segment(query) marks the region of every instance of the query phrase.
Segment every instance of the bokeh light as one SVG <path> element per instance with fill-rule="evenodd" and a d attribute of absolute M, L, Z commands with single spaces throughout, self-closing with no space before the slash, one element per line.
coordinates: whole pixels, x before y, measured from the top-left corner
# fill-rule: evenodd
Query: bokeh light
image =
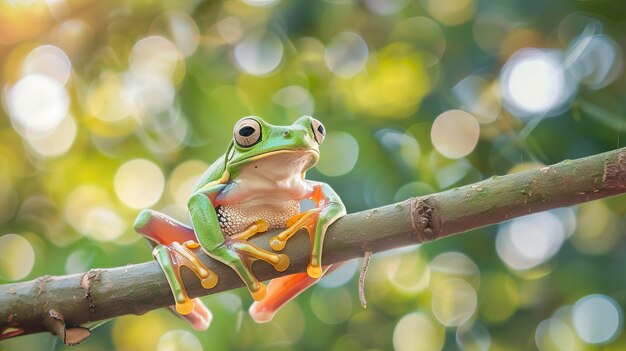
<path fill-rule="evenodd" d="M 286 111 L 288 116 L 296 118 L 302 116 L 314 114 L 315 104 L 313 98 L 308 90 L 300 86 L 289 86 L 280 90 L 273 95 L 272 100 L 277 104 L 283 107 Z"/>
<path fill-rule="evenodd" d="M 477 323 L 475 323 L 470 326 L 462 326 L 457 328 L 456 337 L 457 344 L 464 350 L 486 351 L 491 349 L 492 342 L 490 333 L 484 325 Z"/>
<path fill-rule="evenodd" d="M 171 196 L 176 202 L 178 204 L 182 206 L 186 206 L 188 200 L 192 193 L 193 189 L 201 176 L 209 166 L 206 163 L 199 160 L 188 160 L 178 165 L 172 172 L 169 178 L 168 185 L 168 190 Z"/>
<path fill-rule="evenodd" d="M 19 128 L 31 129 L 37 132 L 47 132 L 57 127 L 67 115 L 69 108 L 69 96 L 61 83 L 56 79 L 46 75 L 37 73 L 26 76 L 20 80 L 7 91 L 6 95 L 7 109 L 10 116 Z"/>
<path fill-rule="evenodd" d="M 445 156 L 451 158 L 461 158 L 471 153 L 476 146 L 480 135 L 480 127 L 475 117 L 469 113 L 461 110 L 449 110 L 439 115 L 433 123 L 431 131 L 431 140 L 436 149 Z"/>
<path fill-rule="evenodd" d="M 72 67 L 70 60 L 63 50 L 53 45 L 43 45 L 32 50 L 25 59 L 22 68 L 22 75 L 26 76 L 34 74 L 42 74 L 57 80 L 59 84 L 64 85 L 68 82 L 71 73 Z"/>
<path fill-rule="evenodd" d="M 257 76 L 261 76 L 266 75 L 277 69 L 282 60 L 284 49 L 282 42 L 275 34 L 269 32 L 265 33 L 255 33 L 251 34 L 246 37 L 234 47 L 233 54 L 239 69 L 246 73 Z"/>
<path fill-rule="evenodd" d="M 421 350 L 427 351 L 434 350 L 441 350 L 444 343 L 444 329 L 429 317 L 423 313 L 419 312 L 413 312 L 402 317 L 396 325 L 393 334 L 393 342 L 394 350 L 399 351 L 404 351 L 415 350 L 417 344 Z"/>
<path fill-rule="evenodd" d="M 406 7 L 409 1 L 410 0 L 365 0 L 364 3 L 369 9 L 375 13 L 382 15 L 390 15 L 396 13 Z"/>
<path fill-rule="evenodd" d="M 596 294 L 586 296 L 577 301 L 572 308 L 572 317 L 573 325 L 579 337 L 589 344 L 606 344 L 621 333 L 623 326 L 623 312 L 620 306 L 612 299 L 603 295 Z"/>
<path fill-rule="evenodd" d="M 8 280 L 18 280 L 27 276 L 33 268 L 35 261 L 35 253 L 33 247 L 28 240 L 21 235 L 15 234 L 6 234 L 1 236 L 0 237 L 0 278 Z"/>
<path fill-rule="evenodd" d="M 327 65 L 330 70 L 337 75 L 345 78 L 353 76 L 362 70 L 367 62 L 369 54 L 368 47 L 365 41 L 358 34 L 351 32 L 345 32 L 339 34 L 329 42 L 325 52 L 324 58 Z"/>
<path fill-rule="evenodd" d="M 496 249 L 499 256 L 510 268 L 517 270 L 526 270 L 537 266 L 545 262 L 554 256 L 558 252 L 566 237 L 565 231 L 561 222 L 556 216 L 549 212 L 540 213 L 518 218 L 500 225 L 496 242 Z"/>
<path fill-rule="evenodd" d="M 582 36 L 573 41 L 568 50 L 568 59 L 579 81 L 584 85 L 594 90 L 600 89 L 613 82 L 622 72 L 624 63 L 623 60 L 623 54 L 617 43 L 612 39 L 605 35 L 599 34 L 590 36 Z"/>
<path fill-rule="evenodd" d="M 171 40 L 183 57 L 188 57 L 194 53 L 199 43 L 199 30 L 196 23 L 194 21 L 188 14 L 182 11 L 175 11 L 164 12 L 152 22 L 151 32 L 158 33 L 163 35 Z"/>
<path fill-rule="evenodd" d="M 501 94 L 506 107 L 518 116 L 526 116 L 543 115 L 548 116 L 556 114 L 572 97 L 576 90 L 576 85 L 570 72 L 563 67 L 563 57 L 556 52 L 536 49 L 522 49 L 514 54 L 503 68 L 501 74 Z"/>
<path fill-rule="evenodd" d="M 115 175 L 114 182 L 115 191 L 119 199 L 126 205 L 132 208 L 139 209 L 150 207 L 156 203 L 160 198 L 164 189 L 164 177 L 160 168 L 150 161 L 143 159 L 135 159 L 127 162 L 120 166 Z"/>
<path fill-rule="evenodd" d="M 426 8 L 433 17 L 442 23 L 446 25 L 452 26 L 461 24 L 469 20 L 473 15 L 476 7 L 475 0 L 423 0 L 426 4 Z"/>
<path fill-rule="evenodd" d="M 383 49 L 377 56 L 377 60 L 370 60 L 366 70 L 362 71 L 344 82 L 343 88 L 354 108 L 363 113 L 381 118 L 402 119 L 411 116 L 417 109 L 425 96 L 431 88 L 431 80 L 426 71 L 422 55 L 410 46 L 404 43 L 393 43 Z"/>
<path fill-rule="evenodd" d="M 477 294 L 473 287 L 464 280 L 456 278 L 448 279 L 436 285 L 433 290 L 432 307 L 433 313 L 439 322 L 446 326 L 458 326 L 466 322 L 471 318 L 475 311 L 477 306 Z"/>
<path fill-rule="evenodd" d="M 469 283 L 475 290 L 479 289 L 481 280 L 480 271 L 475 262 L 467 256 L 459 252 L 444 252 L 433 258 L 430 264 L 431 272 L 431 280 L 430 284 L 432 288 L 437 288 L 438 285 L 450 279 L 461 279 Z"/>
<path fill-rule="evenodd" d="M 318 161 L 317 170 L 328 176 L 341 176 L 351 171 L 355 166 L 359 156 L 359 147 L 355 138 L 347 132 L 329 132 L 325 138 L 323 143 L 320 147 L 320 152 L 325 156 Z"/>
<path fill-rule="evenodd" d="M 573 245 L 581 251 L 587 254 L 603 254 L 613 249 L 618 242 L 621 236 L 620 232 L 621 224 L 620 220 L 616 214 L 612 213 L 606 205 L 602 202 L 592 202 L 580 206 L 578 213 L 578 226 L 572 238 Z"/>

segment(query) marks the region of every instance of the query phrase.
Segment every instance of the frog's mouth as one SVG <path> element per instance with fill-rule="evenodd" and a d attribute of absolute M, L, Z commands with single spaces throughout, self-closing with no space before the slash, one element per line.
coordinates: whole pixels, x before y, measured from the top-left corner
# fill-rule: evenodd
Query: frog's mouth
<path fill-rule="evenodd" d="M 238 166 L 251 165 L 263 168 L 267 171 L 280 172 L 300 172 L 305 171 L 315 166 L 319 159 L 319 151 L 314 149 L 280 149 L 258 155 L 249 157 L 230 164 L 229 167 Z"/>

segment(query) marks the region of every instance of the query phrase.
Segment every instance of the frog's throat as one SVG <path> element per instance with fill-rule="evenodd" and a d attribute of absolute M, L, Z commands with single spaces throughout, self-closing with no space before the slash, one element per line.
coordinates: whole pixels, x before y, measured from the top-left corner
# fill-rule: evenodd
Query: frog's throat
<path fill-rule="evenodd" d="M 304 155 L 308 154 L 312 156 L 312 159 L 308 166 L 303 169 L 303 172 L 315 166 L 319 160 L 319 151 L 312 149 L 282 149 L 269 152 L 258 155 L 253 156 L 239 160 L 235 162 L 228 163 L 226 167 L 227 172 L 233 167 L 237 167 L 245 164 L 250 162 L 266 158 L 280 154 L 293 153 L 301 153 Z"/>

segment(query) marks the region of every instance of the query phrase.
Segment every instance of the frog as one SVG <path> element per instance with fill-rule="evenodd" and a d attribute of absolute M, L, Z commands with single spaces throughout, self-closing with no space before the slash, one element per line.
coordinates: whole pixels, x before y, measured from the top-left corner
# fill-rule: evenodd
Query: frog
<path fill-rule="evenodd" d="M 175 300 L 173 310 L 199 330 L 207 329 L 213 316 L 199 299 L 190 299 L 181 278 L 180 269 L 185 265 L 199 278 L 203 288 L 212 289 L 220 279 L 194 254 L 194 249 L 200 249 L 210 257 L 232 268 L 243 281 L 254 301 L 248 312 L 256 322 L 268 322 L 283 305 L 316 282 L 325 274 L 335 269 L 337 265 L 322 265 L 323 242 L 329 226 L 347 213 L 346 209 L 338 194 L 327 183 L 305 179 L 307 171 L 316 165 L 320 157 L 320 146 L 326 137 L 326 130 L 320 121 L 310 116 L 304 116 L 287 126 L 272 125 L 258 116 L 245 116 L 234 125 L 233 136 L 224 153 L 202 175 L 193 190 L 188 202 L 190 225 L 184 224 L 162 213 L 148 209 L 141 211 L 134 224 L 134 230 L 147 238 L 153 248 L 153 255 L 165 274 Z M 273 279 L 268 286 L 259 281 L 252 270 L 252 263 L 260 260 L 272 265 L 276 271 L 283 272 L 290 266 L 289 257 L 281 252 L 289 241 L 301 229 L 305 229 L 310 238 L 310 258 L 305 272 Z M 252 236 L 274 229 L 281 230 L 269 239 L 270 252 L 248 241 Z M 302 204 L 307 202 L 311 208 L 306 209 Z"/>

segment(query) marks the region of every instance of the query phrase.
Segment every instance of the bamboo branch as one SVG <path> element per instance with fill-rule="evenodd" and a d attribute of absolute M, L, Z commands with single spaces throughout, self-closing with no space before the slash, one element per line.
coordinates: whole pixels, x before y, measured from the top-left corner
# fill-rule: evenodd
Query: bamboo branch
<path fill-rule="evenodd" d="M 567 160 L 555 165 L 521 173 L 491 178 L 478 183 L 386 206 L 348 215 L 329 227 L 324 246 L 324 263 L 328 264 L 360 257 L 367 251 L 376 252 L 430 241 L 532 213 L 626 193 L 626 147 L 609 152 L 575 160 Z M 31 281 L 0 286 L 0 339 L 47 331 L 58 335 L 68 344 L 79 342 L 89 336 L 89 331 L 81 327 L 84 323 L 113 318 L 127 314 L 139 314 L 175 304 L 164 274 L 155 261 L 109 269 L 93 269 L 86 273 L 55 277 L 45 276 Z M 220 279 L 216 287 L 207 291 L 202 288 L 197 278 L 188 271 L 183 271 L 183 278 L 192 298 L 241 287 L 242 283 L 234 271 L 197 250 L 197 254 L 208 267 L 216 272 Z M 305 272 L 308 261 L 309 243 L 307 235 L 297 235 L 288 244 L 284 252 L 290 256 L 292 265 L 286 272 L 280 273 L 263 263 L 255 265 L 254 269 L 259 278 L 264 280 L 298 272 Z M 276 231 L 252 237 L 253 243 L 267 249 L 269 239 Z"/>

